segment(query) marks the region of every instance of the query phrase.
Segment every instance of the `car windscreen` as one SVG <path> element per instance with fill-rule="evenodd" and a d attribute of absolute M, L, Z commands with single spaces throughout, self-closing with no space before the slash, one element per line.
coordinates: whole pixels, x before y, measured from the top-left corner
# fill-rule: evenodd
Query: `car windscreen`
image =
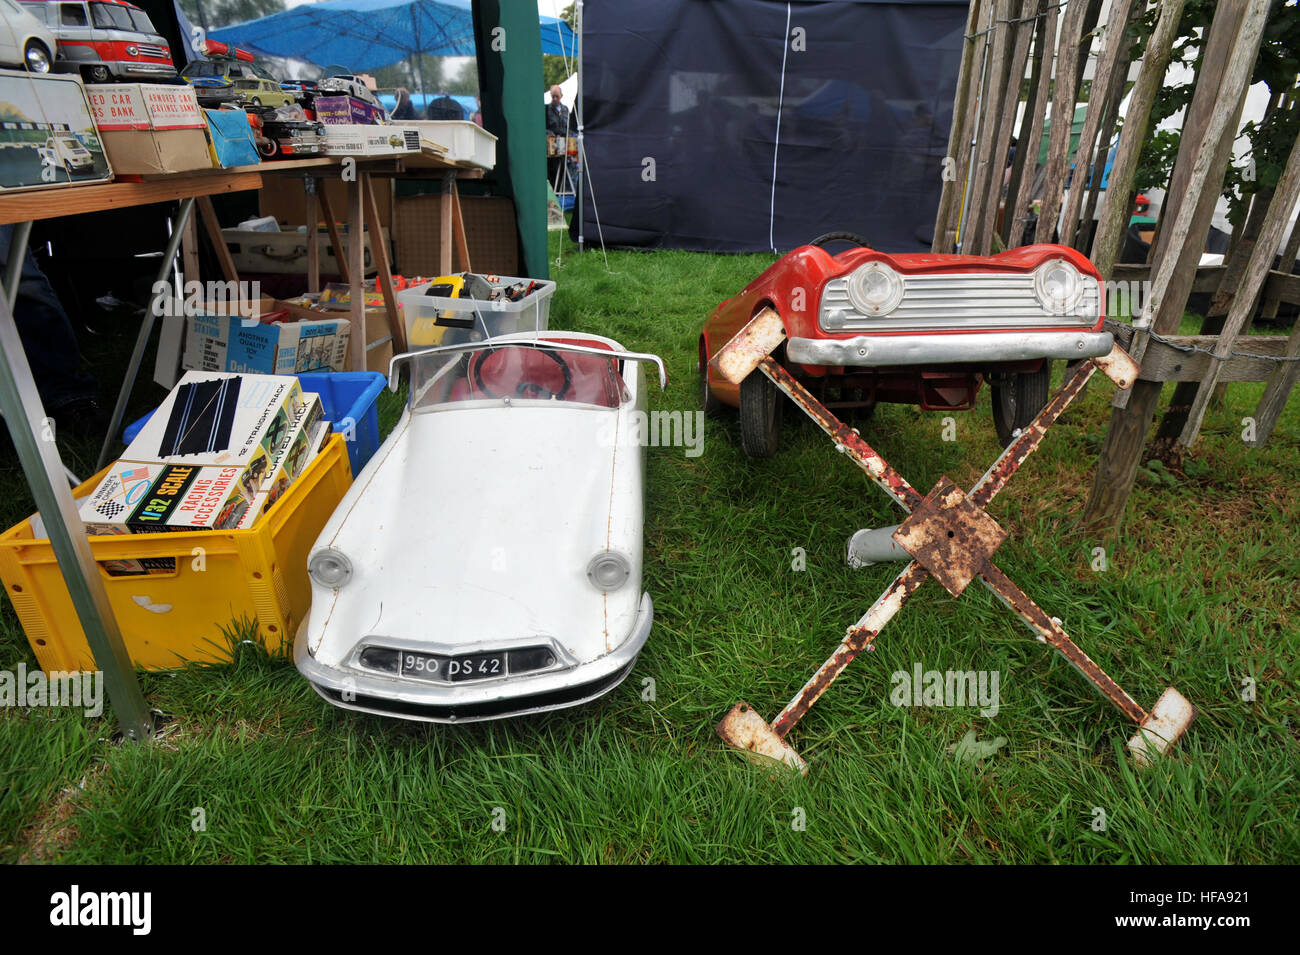
<path fill-rule="evenodd" d="M 134 30 L 131 20 L 126 8 L 118 4 L 92 2 L 90 6 L 94 25 L 98 27 L 130 31 Z"/>
<path fill-rule="evenodd" d="M 414 357 L 410 363 L 410 402 L 412 410 L 418 411 L 465 402 L 487 401 L 531 405 L 555 402 L 564 402 L 613 409 L 629 398 L 616 358 L 528 345 L 498 345 L 464 353 L 433 353 Z M 590 348 L 592 341 L 574 342 Z"/>
<path fill-rule="evenodd" d="M 147 15 L 143 10 L 128 8 L 129 16 L 136 30 L 140 32 L 156 35 L 158 32 Z"/>

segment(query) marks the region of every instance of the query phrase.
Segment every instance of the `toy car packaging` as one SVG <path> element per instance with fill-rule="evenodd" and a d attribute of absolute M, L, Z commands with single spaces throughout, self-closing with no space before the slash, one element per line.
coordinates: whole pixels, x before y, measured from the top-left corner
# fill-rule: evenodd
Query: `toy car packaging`
<path fill-rule="evenodd" d="M 115 466 L 82 506 L 81 515 L 90 533 L 144 533 L 236 527 L 271 477 L 275 454 L 284 448 L 310 411 L 297 379 L 289 376 L 233 375 L 190 371 L 184 377 L 142 429 Z"/>
<path fill-rule="evenodd" d="M 143 462 L 119 461 L 82 505 L 81 516 L 90 534 L 152 533 L 233 528 L 247 510 L 259 490 L 251 485 L 250 476 L 258 471 L 265 472 L 269 458 L 259 447 L 256 468 L 245 469 L 233 466 L 201 466 Z"/>
<path fill-rule="evenodd" d="M 232 466 L 247 468 L 257 461 L 259 448 L 266 455 L 288 434 L 306 402 L 297 379 L 291 376 L 259 375 L 188 371 L 121 456 L 126 460 L 210 466 Z"/>

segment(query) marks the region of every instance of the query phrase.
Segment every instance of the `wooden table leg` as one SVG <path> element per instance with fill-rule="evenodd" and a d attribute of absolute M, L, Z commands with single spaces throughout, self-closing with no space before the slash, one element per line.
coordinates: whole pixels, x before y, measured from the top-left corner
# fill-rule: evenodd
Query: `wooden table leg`
<path fill-rule="evenodd" d="M 344 247 L 339 235 L 336 218 L 333 213 L 324 182 L 322 182 L 318 195 L 322 213 L 325 219 L 333 255 L 338 268 L 340 280 L 346 284 L 350 284 L 349 272 Z"/>
<path fill-rule="evenodd" d="M 468 246 L 467 237 L 458 190 L 454 176 L 451 180 L 450 193 L 450 200 L 452 215 L 453 236 L 459 258 L 460 266 L 463 271 L 473 271 Z"/>
<path fill-rule="evenodd" d="M 204 226 L 218 259 L 223 274 L 226 280 L 232 282 L 239 282 L 239 277 L 227 245 L 221 233 L 221 227 L 210 196 L 200 196 L 196 198 Z"/>
<path fill-rule="evenodd" d="M 364 198 L 366 220 L 370 233 L 374 238 L 371 244 L 377 268 L 377 284 L 383 295 L 389 328 L 393 339 L 394 352 L 399 354 L 406 351 L 405 331 L 402 319 L 398 312 L 396 294 L 394 290 L 388 253 L 384 242 L 372 177 L 368 174 L 361 173 L 361 190 Z"/>
<path fill-rule="evenodd" d="M 307 256 L 307 267 L 308 289 L 309 293 L 318 293 L 320 289 L 320 252 L 318 238 L 318 225 L 320 213 L 320 204 L 318 196 L 323 184 L 315 177 L 309 176 L 304 178 L 304 188 L 306 200 L 305 229 Z"/>
<path fill-rule="evenodd" d="M 440 222 L 441 226 L 440 243 L 440 274 L 445 275 L 451 274 L 453 266 L 452 253 L 453 215 L 451 197 L 455 182 L 455 173 L 450 173 L 444 174 L 440 201 Z"/>
<path fill-rule="evenodd" d="M 352 367 L 354 371 L 367 371 L 367 350 L 368 338 L 366 329 L 364 275 L 364 252 L 365 244 L 363 191 L 360 181 L 348 182 L 348 273 L 350 277 L 350 305 L 352 356 Z"/>

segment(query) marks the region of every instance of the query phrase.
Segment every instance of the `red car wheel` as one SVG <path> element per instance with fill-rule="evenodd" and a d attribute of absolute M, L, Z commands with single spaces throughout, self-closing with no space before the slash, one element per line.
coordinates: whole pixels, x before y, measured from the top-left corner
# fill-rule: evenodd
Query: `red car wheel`
<path fill-rule="evenodd" d="M 762 372 L 756 370 L 743 380 L 739 389 L 741 442 L 744 453 L 750 458 L 767 458 L 773 456 L 779 448 L 784 397 Z"/>

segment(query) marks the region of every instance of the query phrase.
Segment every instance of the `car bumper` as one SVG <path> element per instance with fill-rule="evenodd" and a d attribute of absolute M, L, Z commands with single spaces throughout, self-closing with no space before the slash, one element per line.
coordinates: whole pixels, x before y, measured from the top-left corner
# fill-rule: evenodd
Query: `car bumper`
<path fill-rule="evenodd" d="M 1114 342 L 1110 332 L 1071 331 L 1062 332 L 1010 333 L 1006 332 L 880 336 L 858 336 L 850 338 L 789 338 L 785 346 L 789 361 L 804 365 L 877 367 L 954 364 L 983 364 L 1040 359 L 1075 359 L 1101 356 L 1109 352 Z"/>
<path fill-rule="evenodd" d="M 143 79 L 165 77 L 173 77 L 177 75 L 177 70 L 171 65 L 132 61 L 118 61 L 106 64 L 116 77 L 133 79 L 138 78 Z"/>
<path fill-rule="evenodd" d="M 538 713 L 582 704 L 610 692 L 626 678 L 648 638 L 653 622 L 653 604 L 648 594 L 643 594 L 632 632 L 619 648 L 595 660 L 564 670 L 483 683 L 430 684 L 351 669 L 318 664 L 308 650 L 307 620 L 299 627 L 294 644 L 295 666 L 321 696 L 338 707 L 375 714 L 436 723 L 466 723 Z"/>

